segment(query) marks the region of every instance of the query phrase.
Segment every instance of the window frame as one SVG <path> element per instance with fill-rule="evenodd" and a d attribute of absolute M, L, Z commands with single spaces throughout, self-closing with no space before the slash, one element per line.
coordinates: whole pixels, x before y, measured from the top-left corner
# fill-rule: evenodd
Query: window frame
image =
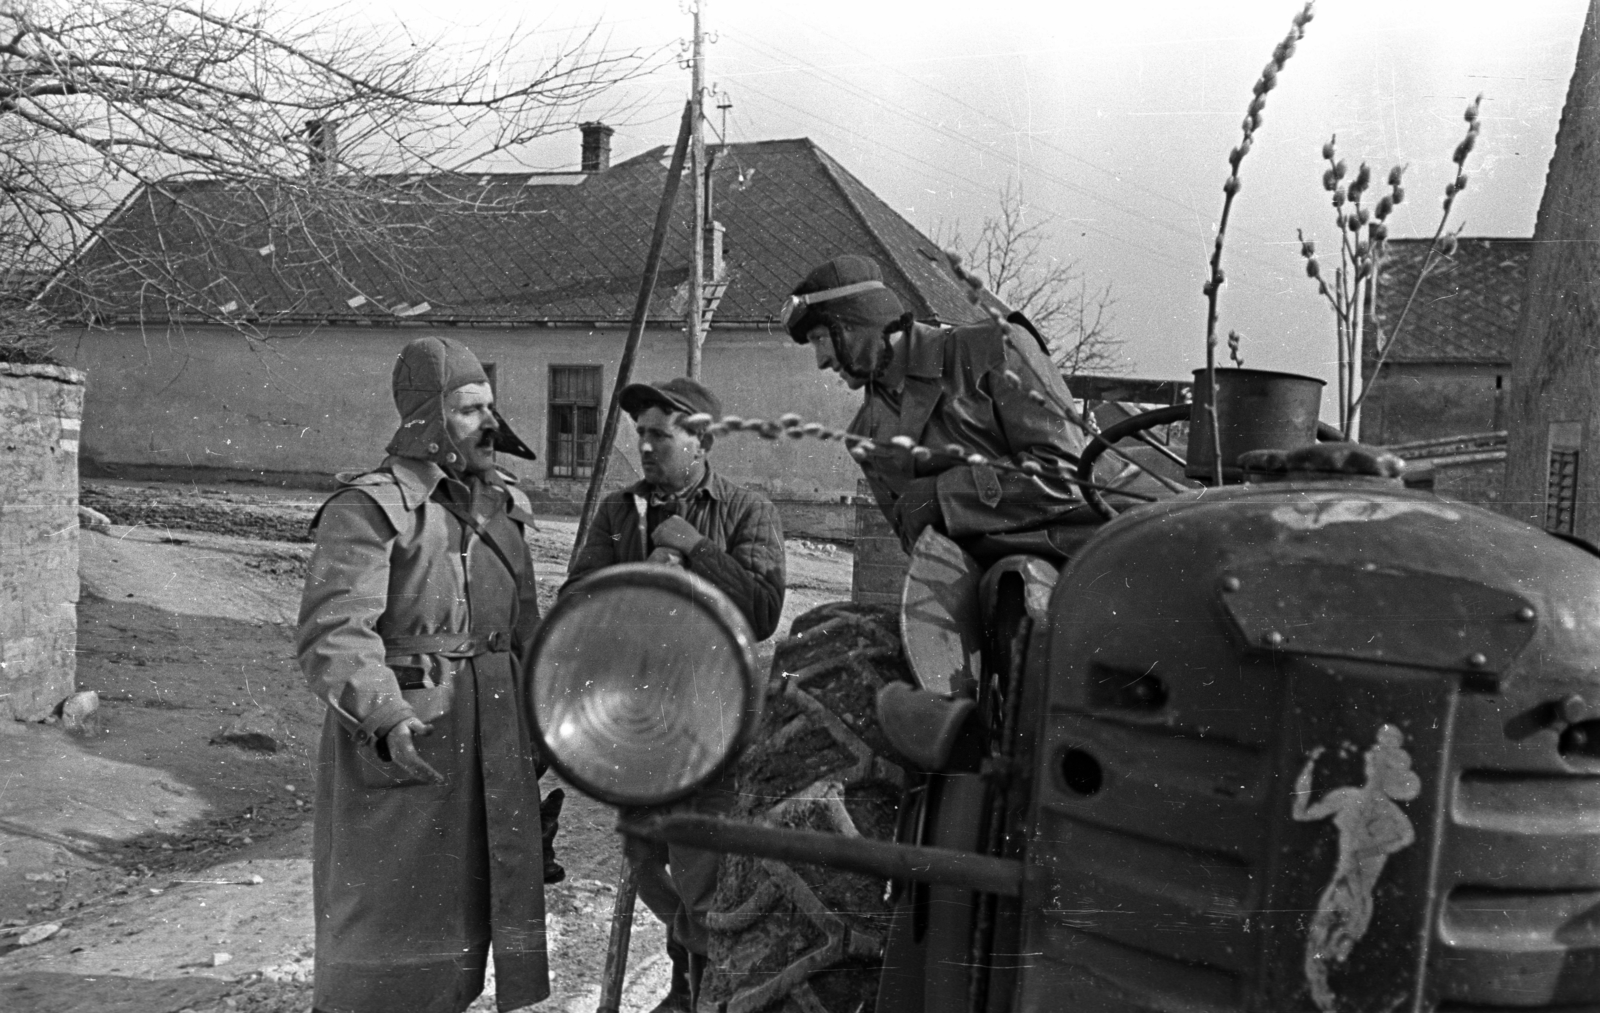
<path fill-rule="evenodd" d="M 548 478 L 573 480 L 590 478 L 598 461 L 601 397 L 604 380 L 603 364 L 589 363 L 550 363 L 547 372 L 547 397 L 546 470 Z M 584 410 L 592 411 L 593 431 L 586 439 L 582 427 Z M 572 383 L 559 382 L 563 374 L 571 372 Z M 564 433 L 561 420 L 569 415 L 570 424 Z M 583 452 L 587 443 L 587 461 Z"/>

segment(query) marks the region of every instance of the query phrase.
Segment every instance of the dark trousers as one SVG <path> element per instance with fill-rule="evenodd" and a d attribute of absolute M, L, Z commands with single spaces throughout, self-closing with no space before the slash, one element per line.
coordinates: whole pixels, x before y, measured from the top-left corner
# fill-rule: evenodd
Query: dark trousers
<path fill-rule="evenodd" d="M 624 844 L 624 852 L 634 869 L 638 895 L 652 912 L 668 927 L 669 937 L 691 953 L 704 957 L 708 944 L 707 914 L 710 910 L 716 889 L 721 856 L 718 852 L 627 837 Z M 731 787 L 731 776 L 726 784 L 719 782 L 671 805 L 629 812 L 633 817 L 683 813 L 724 816 L 733 811 L 737 798 Z"/>

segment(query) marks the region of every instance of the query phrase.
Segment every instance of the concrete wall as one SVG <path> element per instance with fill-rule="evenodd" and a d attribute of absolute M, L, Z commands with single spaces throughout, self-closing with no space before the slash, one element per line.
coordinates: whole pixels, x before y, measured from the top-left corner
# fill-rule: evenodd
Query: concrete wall
<path fill-rule="evenodd" d="M 41 720 L 74 691 L 78 581 L 78 452 L 85 379 L 80 371 L 54 366 L 26 366 L 0 363 L 0 490 L 0 717 Z"/>
<path fill-rule="evenodd" d="M 556 501 L 581 500 L 586 482 L 550 478 L 545 472 L 548 376 L 550 365 L 602 365 L 603 398 L 609 399 L 626 333 L 621 329 L 327 328 L 280 333 L 255 343 L 220 328 L 199 328 L 143 333 L 130 328 L 59 335 L 58 350 L 97 378 L 85 405 L 83 441 L 85 469 L 136 477 L 158 467 L 198 480 L 246 477 L 317 487 L 335 472 L 375 466 L 398 421 L 388 389 L 394 357 L 408 340 L 431 333 L 458 338 L 496 368 L 501 409 L 516 430 L 542 457 L 537 463 L 504 458 L 503 463 Z M 816 371 L 812 353 L 784 334 L 713 329 L 706 344 L 704 378 L 731 414 L 772 419 L 788 411 L 837 427 L 849 422 L 860 400 L 832 375 Z M 840 445 L 812 440 L 768 442 L 740 433 L 718 443 L 712 461 L 725 476 L 797 503 L 847 504 L 859 472 Z M 685 353 L 681 331 L 647 331 L 632 373 L 637 380 L 663 379 L 683 373 Z M 631 421 L 625 416 L 610 474 L 616 484 L 638 479 Z"/>
<path fill-rule="evenodd" d="M 1544 526 L 1552 445 L 1579 451 L 1575 534 L 1591 540 L 1600 538 L 1600 448 L 1595 438 L 1600 412 L 1595 392 L 1600 379 L 1600 169 L 1594 154 L 1600 141 L 1600 10 L 1591 2 L 1582 33 L 1536 225 L 1528 272 L 1528 287 L 1516 336 L 1511 398 L 1508 402 L 1508 459 L 1503 503 L 1507 513 Z"/>
<path fill-rule="evenodd" d="M 1362 408 L 1362 441 L 1380 445 L 1499 430 L 1505 427 L 1503 405 L 1509 384 L 1510 364 L 1441 365 L 1386 363 Z"/>
<path fill-rule="evenodd" d="M 855 528 L 851 600 L 858 603 L 900 605 L 905 574 L 911 558 L 902 550 L 898 536 L 878 506 L 865 480 L 859 480 L 857 492 L 854 498 Z"/>

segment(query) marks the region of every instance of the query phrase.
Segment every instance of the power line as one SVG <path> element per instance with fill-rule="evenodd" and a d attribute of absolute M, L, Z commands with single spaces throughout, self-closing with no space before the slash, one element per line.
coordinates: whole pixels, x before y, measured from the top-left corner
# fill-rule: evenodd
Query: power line
<path fill-rule="evenodd" d="M 831 79 L 831 83 L 848 93 L 875 103 L 918 123 L 930 131 L 986 154 L 992 153 L 972 138 L 948 128 L 899 103 L 885 100 L 868 92 L 836 74 L 792 54 L 745 38 L 740 39 L 748 45 L 765 51 L 768 55 L 791 61 L 795 68 L 808 68 L 818 76 Z M 1186 241 L 1197 242 L 1203 246 L 1210 242 L 1209 235 L 1198 237 L 1165 219 L 1159 218 L 1100 194 L 1084 186 L 1027 161 L 1018 155 L 1015 161 L 1040 177 L 1136 219 L 1163 229 Z M 1246 250 L 1236 250 L 1237 255 L 1269 270 L 1282 271 L 1282 266 L 1268 262 Z M 1071 155 L 1046 141 L 1040 144 L 1062 153 L 1098 171 L 1111 175 L 1115 173 L 1079 156 Z M 1197 213 L 1180 201 L 1144 187 L 1137 187 L 1164 199 L 1190 214 Z M 952 100 L 1010 129 L 1010 125 L 1002 123 L 990 114 L 959 99 Z M 952 98 L 949 94 L 926 84 L 915 77 L 904 75 L 945 98 Z M 1125 238 L 1099 227 L 1091 227 L 1094 231 L 1125 243 Z M 1260 236 L 1250 237 L 1248 232 L 1241 229 L 1242 234 L 1259 242 L 1269 242 Z M 849 133 L 855 133 L 828 121 L 823 121 Z M 1157 252 L 1149 247 L 1139 247 L 1147 252 Z M 1163 253 L 1157 254 L 1170 261 L 1170 255 Z M 969 180 L 964 181 L 976 186 L 982 185 Z M 791 104 L 772 99 L 793 108 Z M 834 37 L 818 32 L 828 39 Z"/>
<path fill-rule="evenodd" d="M 900 156 L 901 162 L 914 164 L 976 189 L 982 189 L 985 184 L 937 163 L 928 161 L 894 146 L 885 144 L 878 138 L 865 135 L 831 120 L 825 120 L 817 114 L 746 84 L 746 88 L 770 102 L 829 125 L 833 129 L 871 144 L 875 150 Z M 1171 253 L 1156 247 L 1138 243 L 1124 236 L 1091 223 L 1082 223 L 1086 229 L 1146 254 L 1180 267 L 1192 266 L 1173 257 Z"/>

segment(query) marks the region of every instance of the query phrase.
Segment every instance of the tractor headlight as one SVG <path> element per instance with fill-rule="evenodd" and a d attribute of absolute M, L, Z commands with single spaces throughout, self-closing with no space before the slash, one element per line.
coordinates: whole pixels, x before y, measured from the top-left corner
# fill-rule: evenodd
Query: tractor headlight
<path fill-rule="evenodd" d="M 561 776 L 587 794 L 619 806 L 658 805 L 686 795 L 724 769 L 738 754 L 760 713 L 764 683 L 755 674 L 749 625 L 728 599 L 708 582 L 682 569 L 646 564 L 628 564 L 600 571 L 567 593 L 556 603 L 536 634 L 531 654 L 533 721 L 548 760 Z"/>

